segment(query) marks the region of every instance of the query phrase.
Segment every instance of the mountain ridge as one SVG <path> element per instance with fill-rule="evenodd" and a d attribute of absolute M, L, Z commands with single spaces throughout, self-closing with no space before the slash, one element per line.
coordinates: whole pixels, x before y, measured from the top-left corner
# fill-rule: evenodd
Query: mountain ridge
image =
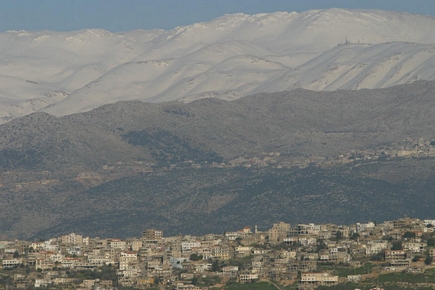
<path fill-rule="evenodd" d="M 261 93 L 232 101 L 210 98 L 187 103 L 176 101 L 161 103 L 147 103 L 139 101 L 126 101 L 104 105 L 87 112 L 58 117 L 43 112 L 39 112 L 18 118 L 0 126 L 0 237 L 38 238 L 75 232 L 91 235 L 129 237 L 146 228 L 159 228 L 170 234 L 186 233 L 195 234 L 235 230 L 247 224 L 257 224 L 262 227 L 283 219 L 292 223 L 327 221 L 336 223 L 397 218 L 407 214 L 426 219 L 430 215 L 433 196 L 435 136 L 433 125 L 435 118 L 435 81 L 420 81 L 382 89 L 323 91 L 319 92 L 301 89 L 275 93 Z M 416 155 L 418 147 L 422 150 L 428 154 Z"/>
<path fill-rule="evenodd" d="M 208 22 L 198 23 L 169 30 L 138 30 L 120 33 L 114 33 L 98 29 L 91 29 L 72 32 L 35 31 L 12 31 L 0 34 L 0 76 L 0 118 L 3 123 L 23 115 L 42 110 L 60 116 L 90 110 L 104 104 L 125 100 L 139 100 L 153 102 L 169 101 L 179 99 L 185 102 L 210 97 L 232 100 L 255 93 L 281 91 L 300 87 L 315 90 L 379 88 L 410 82 L 420 79 L 433 80 L 435 76 L 429 68 L 433 66 L 435 33 L 429 28 L 435 26 L 435 18 L 426 16 L 376 10 L 354 10 L 331 9 L 309 11 L 298 13 L 281 12 L 251 15 L 240 14 L 223 16 Z M 339 60 L 340 56 L 347 56 L 348 60 Z M 382 79 L 374 83 L 372 79 Z"/>
<path fill-rule="evenodd" d="M 242 156 L 252 156 L 268 150 L 300 156 L 320 155 L 329 156 L 353 149 L 362 148 L 384 142 L 392 142 L 412 137 L 430 140 L 434 138 L 431 125 L 433 121 L 432 99 L 435 82 L 417 81 L 411 84 L 402 85 L 384 89 L 351 91 L 342 90 L 318 92 L 301 89 L 276 93 L 263 93 L 242 98 L 231 102 L 213 98 L 199 100 L 189 103 L 175 101 L 163 103 L 123 102 L 105 105 L 88 112 L 57 117 L 41 112 L 22 117 L 0 126 L 0 151 L 36 149 L 49 159 L 39 164 L 45 168 L 64 168 L 65 164 L 86 168 L 94 168 L 110 162 L 132 162 L 143 159 L 150 163 L 156 163 L 149 148 L 138 146 L 127 141 L 126 136 L 141 136 L 163 146 L 158 151 L 165 152 L 165 140 L 173 140 L 177 147 L 169 150 L 198 150 L 219 156 L 226 160 Z M 51 151 L 46 148 L 57 151 L 65 160 L 61 163 L 51 161 Z M 327 132 L 343 132 L 338 135 Z M 100 160 L 91 156 L 101 156 Z"/>

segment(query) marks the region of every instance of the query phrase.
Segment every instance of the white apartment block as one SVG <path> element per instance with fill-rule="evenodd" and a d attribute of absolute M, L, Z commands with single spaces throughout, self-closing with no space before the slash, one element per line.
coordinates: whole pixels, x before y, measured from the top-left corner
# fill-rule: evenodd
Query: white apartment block
<path fill-rule="evenodd" d="M 201 242 L 197 241 L 198 242 L 185 242 L 181 243 L 181 248 L 182 252 L 190 252 L 193 248 L 197 248 L 201 247 Z"/>

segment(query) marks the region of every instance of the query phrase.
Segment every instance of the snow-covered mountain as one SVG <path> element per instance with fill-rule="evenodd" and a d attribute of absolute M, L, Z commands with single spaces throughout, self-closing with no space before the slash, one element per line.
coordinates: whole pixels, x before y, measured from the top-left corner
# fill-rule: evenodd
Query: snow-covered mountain
<path fill-rule="evenodd" d="M 0 117 L 2 122 L 40 110 L 57 115 L 64 115 L 89 110 L 104 104 L 125 100 L 137 99 L 150 102 L 159 102 L 179 99 L 186 102 L 201 98 L 214 97 L 230 100 L 258 92 L 272 92 L 297 88 L 320 90 L 379 88 L 411 82 L 420 79 L 435 80 L 435 17 L 374 10 L 352 10 L 330 9 L 293 13 L 282 12 L 252 15 L 238 14 L 226 15 L 209 22 L 195 24 L 170 30 L 135 31 L 116 33 L 96 29 L 68 32 L 38 31 L 10 31 L 0 34 Z"/>

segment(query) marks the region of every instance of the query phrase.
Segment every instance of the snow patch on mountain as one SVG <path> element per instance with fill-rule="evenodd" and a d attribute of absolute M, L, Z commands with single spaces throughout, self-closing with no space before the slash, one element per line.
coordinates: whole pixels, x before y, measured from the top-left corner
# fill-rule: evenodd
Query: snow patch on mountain
<path fill-rule="evenodd" d="M 372 45 L 366 44 L 350 44 L 337 46 L 321 55 L 276 79 L 264 84 L 259 90 L 267 92 L 304 88 L 318 91 L 322 90 L 353 89 L 365 89 L 380 88 L 407 83 L 420 79 L 431 80 L 435 78 L 433 68 L 435 64 L 435 44 L 422 44 L 397 42 Z"/>
<path fill-rule="evenodd" d="M 99 29 L 90 29 L 68 32 L 42 31 L 8 31 L 0 35 L 0 123 L 41 109 L 58 116 L 89 110 L 102 105 L 123 100 L 139 100 L 153 102 L 176 100 L 187 102 L 197 99 L 211 97 L 231 100 L 259 92 L 271 92 L 301 88 L 320 90 L 379 88 L 411 82 L 420 79 L 431 80 L 435 79 L 434 63 L 435 59 L 435 17 L 374 10 L 354 10 L 331 9 L 306 11 L 302 13 L 288 12 L 265 13 L 253 15 L 241 14 L 225 15 L 208 22 L 198 23 L 169 30 L 138 30 L 120 33 L 113 33 Z"/>

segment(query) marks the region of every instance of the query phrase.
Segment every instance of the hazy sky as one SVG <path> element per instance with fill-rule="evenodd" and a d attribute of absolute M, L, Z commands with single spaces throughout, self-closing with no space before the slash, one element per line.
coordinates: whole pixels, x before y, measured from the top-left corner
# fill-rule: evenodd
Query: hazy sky
<path fill-rule="evenodd" d="M 241 12 L 251 14 L 280 11 L 294 11 L 299 12 L 313 9 L 336 8 L 369 9 L 378 9 L 398 11 L 435 16 L 435 0 L 429 0 L 212 0 L 63 0 L 0 0 L 0 32 L 10 30 L 48 30 L 67 31 L 88 28 L 101 28 L 111 31 L 123 31 L 137 29 L 147 29 L 158 28 L 169 29 L 182 25 L 186 25 L 198 22 L 208 21 L 225 14 Z"/>

